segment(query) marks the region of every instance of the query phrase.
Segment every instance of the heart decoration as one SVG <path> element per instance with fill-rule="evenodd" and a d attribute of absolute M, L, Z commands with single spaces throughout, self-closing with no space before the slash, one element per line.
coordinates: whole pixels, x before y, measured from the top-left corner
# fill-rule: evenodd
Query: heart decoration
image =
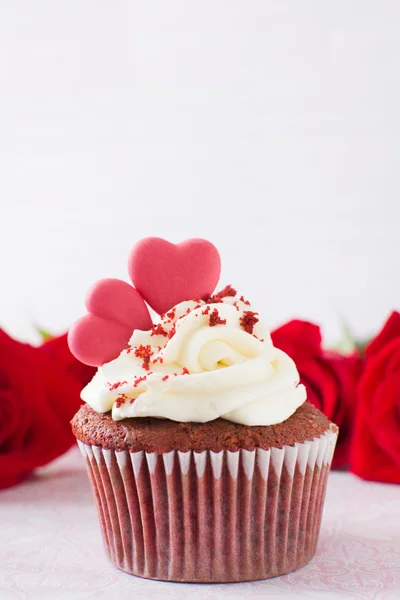
<path fill-rule="evenodd" d="M 147 307 L 137 290 L 124 281 L 116 279 L 102 279 L 94 284 L 88 291 L 85 302 L 88 313 L 76 321 L 71 327 L 68 334 L 68 342 L 72 354 L 82 362 L 92 366 L 99 366 L 116 358 L 127 345 L 134 329 L 149 330 L 153 324 Z"/>
<path fill-rule="evenodd" d="M 213 293 L 219 279 L 221 266 L 220 256 L 214 245 L 204 239 L 191 239 L 175 245 L 161 238 L 150 237 L 140 241 L 132 248 L 128 262 L 128 271 L 135 288 L 120 279 L 103 279 L 94 284 L 88 291 L 85 302 L 88 313 L 76 321 L 71 327 L 68 334 L 68 342 L 72 354 L 82 362 L 91 366 L 99 366 L 116 358 L 127 345 L 134 329 L 149 330 L 153 324 L 145 300 L 157 313 L 161 314 L 184 300 L 205 298 Z"/>
<path fill-rule="evenodd" d="M 132 248 L 128 262 L 128 269 L 130 277 L 135 287 L 144 299 L 158 314 L 162 314 L 180 302 L 191 299 L 204 298 L 212 294 L 219 280 L 221 265 L 219 253 L 213 244 L 203 239 L 191 239 L 175 245 L 161 238 L 150 237 L 141 240 Z"/>

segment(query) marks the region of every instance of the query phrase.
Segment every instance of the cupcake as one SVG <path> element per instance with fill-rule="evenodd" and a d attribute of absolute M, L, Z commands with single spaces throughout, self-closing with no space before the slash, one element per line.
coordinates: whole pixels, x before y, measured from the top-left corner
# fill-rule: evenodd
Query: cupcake
<path fill-rule="evenodd" d="M 319 410 L 306 401 L 306 392 L 292 358 L 273 346 L 269 332 L 263 328 L 259 313 L 229 285 L 217 294 L 203 286 L 208 272 L 208 288 L 218 276 L 203 251 L 193 264 L 193 245 L 210 244 L 196 239 L 177 246 L 168 243 L 176 276 L 175 296 L 180 300 L 173 306 L 161 303 L 162 290 L 139 285 L 141 276 L 130 273 L 138 295 L 153 307 L 167 309 L 147 330 L 135 328 L 126 341 L 120 336 L 121 349 L 113 342 L 113 353 L 120 352 L 111 360 L 103 360 L 110 352 L 103 334 L 118 324 L 108 296 L 98 320 L 104 320 L 96 339 L 93 318 L 73 325 L 69 336 L 71 349 L 81 360 L 93 363 L 93 336 L 102 350 L 96 357 L 98 371 L 80 395 L 85 403 L 72 420 L 72 427 L 85 460 L 98 511 L 105 551 L 116 568 L 144 578 L 183 582 L 235 582 L 265 579 L 301 568 L 313 557 L 318 539 L 326 485 L 338 430 Z M 166 257 L 150 250 L 161 243 L 149 240 L 136 246 L 130 259 L 139 273 L 143 264 L 150 279 L 149 264 L 162 261 Z M 179 276 L 184 268 L 196 271 L 200 288 L 187 289 Z"/>

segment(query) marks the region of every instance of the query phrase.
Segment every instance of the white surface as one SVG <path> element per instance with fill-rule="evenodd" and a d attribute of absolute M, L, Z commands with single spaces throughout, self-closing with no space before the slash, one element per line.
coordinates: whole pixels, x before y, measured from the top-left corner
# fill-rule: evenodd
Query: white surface
<path fill-rule="evenodd" d="M 1 322 L 11 333 L 34 340 L 32 321 L 59 332 L 83 312 L 83 294 L 92 281 L 102 276 L 126 277 L 125 258 L 132 243 L 145 235 L 161 235 L 175 242 L 194 235 L 210 238 L 219 246 L 223 259 L 223 283 L 233 283 L 260 308 L 272 325 L 298 314 L 322 322 L 330 340 L 338 335 L 337 312 L 345 313 L 360 336 L 375 330 L 400 299 L 399 194 L 400 106 L 400 38 L 398 34 L 400 3 L 395 0 L 301 0 L 206 1 L 202 2 L 121 0 L 117 2 L 29 0 L 5 0 L 0 3 L 0 240 L 2 293 L 0 303 Z"/>
<path fill-rule="evenodd" d="M 241 584 L 210 585 L 174 584 L 141 580 L 116 570 L 107 560 L 103 551 L 97 516 L 83 462 L 76 448 L 67 455 L 21 486 L 0 493 L 1 530 L 0 543 L 0 600 L 50 599 L 65 600 L 111 599 L 134 600 L 183 600 L 189 597 L 193 600 L 231 600 L 277 598 L 284 600 L 295 598 L 341 600 L 373 599 L 380 600 L 398 600 L 400 593 L 400 487 L 364 482 L 348 474 L 332 473 L 330 477 L 319 545 L 316 556 L 309 565 L 292 574 L 267 581 Z"/>

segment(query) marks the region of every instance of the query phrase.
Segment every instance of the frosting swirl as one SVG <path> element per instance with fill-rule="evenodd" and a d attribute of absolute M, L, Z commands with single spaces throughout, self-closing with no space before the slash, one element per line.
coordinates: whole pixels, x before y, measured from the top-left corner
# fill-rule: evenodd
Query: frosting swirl
<path fill-rule="evenodd" d="M 180 303 L 172 309 L 149 331 L 135 330 L 126 349 L 115 360 L 100 367 L 92 380 L 82 391 L 81 398 L 98 412 L 112 411 L 112 419 L 117 420 L 132 417 L 159 417 L 184 422 L 208 422 L 219 417 L 246 425 L 270 425 L 282 422 L 291 416 L 306 399 L 306 390 L 299 382 L 299 375 L 293 360 L 286 354 L 273 346 L 270 334 L 264 331 L 258 317 L 244 301 L 228 296 L 223 298 L 217 297 L 208 301 L 189 301 Z"/>

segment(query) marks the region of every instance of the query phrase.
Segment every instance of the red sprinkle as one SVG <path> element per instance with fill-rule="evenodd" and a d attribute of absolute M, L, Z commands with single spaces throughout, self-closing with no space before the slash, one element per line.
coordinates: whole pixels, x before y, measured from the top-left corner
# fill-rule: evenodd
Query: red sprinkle
<path fill-rule="evenodd" d="M 144 381 L 145 381 L 147 376 L 143 376 L 141 377 L 135 378 L 134 382 L 134 386 L 132 387 L 136 388 L 139 384 L 140 383 Z"/>
<path fill-rule="evenodd" d="M 250 302 L 246 300 L 245 300 L 244 296 L 241 296 L 240 299 L 240 301 L 249 306 L 250 306 Z"/>
<path fill-rule="evenodd" d="M 128 398 L 128 396 L 124 394 L 122 394 L 116 399 L 115 404 L 117 408 L 119 408 L 123 405 Z"/>
<path fill-rule="evenodd" d="M 244 311 L 243 316 L 240 320 L 240 325 L 247 333 L 252 334 L 254 329 L 254 327 L 259 320 L 256 315 L 259 314 L 251 311 Z"/>
<path fill-rule="evenodd" d="M 166 315 L 169 319 L 173 319 L 175 316 L 176 309 L 174 306 L 174 308 L 170 310 L 170 311 L 166 313 Z"/>
<path fill-rule="evenodd" d="M 168 374 L 162 377 L 162 381 L 165 381 L 169 379 L 169 375 Z"/>
<path fill-rule="evenodd" d="M 236 296 L 237 292 L 231 285 L 228 285 L 215 295 L 220 298 L 228 297 L 232 297 Z"/>
<path fill-rule="evenodd" d="M 185 367 L 183 367 L 181 375 L 182 373 L 182 375 L 189 374 L 190 374 L 188 369 Z"/>
<path fill-rule="evenodd" d="M 202 315 L 207 315 L 210 311 L 210 307 L 208 304 L 207 307 L 202 311 Z"/>
<path fill-rule="evenodd" d="M 168 339 L 170 339 L 175 335 L 176 331 L 176 325 L 174 324 L 170 331 L 168 333 Z"/>
<path fill-rule="evenodd" d="M 113 391 L 122 386 L 128 383 L 127 381 L 117 381 L 112 384 L 109 382 L 108 381 L 107 385 L 110 391 Z"/>
<path fill-rule="evenodd" d="M 204 299 L 207 304 L 221 303 L 223 302 L 222 298 L 216 295 L 212 296 L 210 296 Z"/>
<path fill-rule="evenodd" d="M 212 296 L 210 296 L 204 300 L 209 304 L 210 303 L 215 303 L 222 302 L 222 299 L 226 297 L 232 297 L 236 296 L 237 292 L 231 285 L 227 285 L 223 289 Z"/>
<path fill-rule="evenodd" d="M 137 347 L 136 347 L 134 351 L 136 357 L 144 359 L 143 360 L 142 367 L 146 370 L 150 369 L 149 365 L 150 361 L 150 358 L 154 352 L 153 351 L 150 345 L 141 345 Z"/>
<path fill-rule="evenodd" d="M 211 314 L 209 316 L 209 326 L 211 327 L 215 326 L 219 324 L 226 324 L 226 319 L 221 319 L 219 316 L 218 310 L 215 308 Z"/>
<path fill-rule="evenodd" d="M 164 359 L 162 358 L 164 357 L 159 356 L 157 357 L 152 361 L 154 365 L 155 364 L 158 362 L 161 364 L 162 364 Z"/>
<path fill-rule="evenodd" d="M 156 325 L 152 325 L 151 334 L 151 336 L 157 335 L 161 335 L 166 336 L 168 335 L 167 331 L 166 331 L 161 323 L 160 323 Z"/>
<path fill-rule="evenodd" d="M 153 352 L 150 345 L 138 345 L 134 350 L 135 356 L 139 358 L 143 358 L 147 356 L 151 356 Z"/>

